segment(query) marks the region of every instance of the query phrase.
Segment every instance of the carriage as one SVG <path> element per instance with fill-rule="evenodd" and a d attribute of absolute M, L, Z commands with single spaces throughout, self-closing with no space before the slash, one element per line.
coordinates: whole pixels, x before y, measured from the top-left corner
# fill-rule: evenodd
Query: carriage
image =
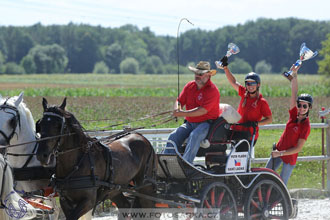
<path fill-rule="evenodd" d="M 195 207 L 209 209 L 220 213 L 220 219 L 235 219 L 240 213 L 244 213 L 244 217 L 247 219 L 254 217 L 257 219 L 271 219 L 275 217 L 282 219 L 287 219 L 291 216 L 295 215 L 289 192 L 277 174 L 268 169 L 262 168 L 252 168 L 247 171 L 234 171 L 230 173 L 221 172 L 221 167 L 226 165 L 221 162 L 214 166 L 219 166 L 219 171 L 213 168 L 207 160 L 205 170 L 184 161 L 180 154 L 174 155 L 168 155 L 158 154 L 159 166 L 157 173 L 157 182 L 158 198 L 170 200 L 177 202 L 177 207 Z M 235 157 L 242 154 L 235 154 Z M 232 158 L 232 154 L 230 160 L 236 160 Z M 237 166 L 241 167 L 241 163 Z"/>
<path fill-rule="evenodd" d="M 239 138 L 233 139 L 233 135 L 228 135 L 227 129 L 229 128 L 228 124 L 225 119 L 220 117 L 216 125 L 212 127 L 216 129 L 208 133 L 218 133 L 218 138 L 211 139 L 209 134 L 211 146 L 205 149 L 201 147 L 197 155 L 202 157 L 204 163 L 192 164 L 183 159 L 182 154 L 174 147 L 176 154 L 169 154 L 157 153 L 158 165 L 156 178 L 157 190 L 155 201 L 160 201 L 155 205 L 158 207 L 179 208 L 186 208 L 185 211 L 194 210 L 194 217 L 201 215 L 203 219 L 287 219 L 296 217 L 297 213 L 297 208 L 291 198 L 287 188 L 277 173 L 270 169 L 264 168 L 251 168 L 251 153 L 253 149 L 253 140 L 250 148 L 250 143 L 245 139 Z M 248 145 L 250 149 L 246 152 L 235 152 L 241 145 Z"/>

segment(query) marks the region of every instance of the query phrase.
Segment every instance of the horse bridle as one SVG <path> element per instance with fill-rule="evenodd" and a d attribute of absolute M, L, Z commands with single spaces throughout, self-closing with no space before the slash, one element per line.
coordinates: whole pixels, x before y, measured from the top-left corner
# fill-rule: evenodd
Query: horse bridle
<path fill-rule="evenodd" d="M 61 127 L 60 136 L 54 146 L 51 155 L 54 155 L 56 157 L 58 155 L 58 151 L 59 149 L 60 143 L 62 136 L 65 136 L 63 135 L 65 124 L 65 117 L 55 113 L 51 112 L 44 112 L 43 114 L 44 118 L 46 116 L 50 116 L 60 118 L 62 123 L 61 122 Z"/>
<path fill-rule="evenodd" d="M 15 124 L 13 128 L 13 130 L 9 136 L 8 136 L 1 130 L 0 129 L 0 134 L 4 137 L 8 145 L 9 143 L 10 145 L 10 141 L 13 137 L 15 135 L 17 126 L 21 127 L 20 116 L 18 109 L 16 107 L 8 105 L 7 103 L 8 99 L 7 99 L 4 104 L 0 106 L 0 110 L 2 110 L 7 113 L 10 114 L 14 115 Z M 6 109 L 9 109 L 14 111 L 15 113 L 16 111 L 16 116 L 15 114 L 11 112 L 7 112 Z"/>

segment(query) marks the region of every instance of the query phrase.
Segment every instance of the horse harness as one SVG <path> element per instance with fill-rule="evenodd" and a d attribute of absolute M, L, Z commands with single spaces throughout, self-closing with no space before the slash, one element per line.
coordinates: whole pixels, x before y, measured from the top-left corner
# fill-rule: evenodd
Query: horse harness
<path fill-rule="evenodd" d="M 17 126 L 19 126 L 19 128 L 21 128 L 20 115 L 18 109 L 15 107 L 7 104 L 8 98 L 0 107 L 0 109 L 9 114 L 12 114 L 14 116 L 11 120 L 11 126 L 13 127 L 13 131 L 11 132 L 9 136 L 8 136 L 1 130 L 0 129 L 0 134 L 3 136 L 7 143 L 8 144 L 10 144 L 10 141 L 13 137 L 15 135 Z M 6 109 L 14 110 L 13 111 L 17 114 L 15 115 L 14 113 L 6 111 Z"/>
<path fill-rule="evenodd" d="M 54 168 L 46 168 L 42 166 L 34 167 L 27 167 L 30 162 L 35 154 L 38 146 L 38 142 L 36 142 L 34 147 L 32 153 L 28 154 L 17 154 L 13 153 L 1 152 L 2 153 L 6 156 L 6 155 L 13 156 L 28 156 L 28 158 L 24 164 L 21 168 L 12 168 L 15 178 L 16 181 L 33 180 L 45 179 L 49 179 L 54 172 Z M 21 128 L 21 124 L 20 115 L 18 109 L 15 107 L 7 104 L 8 98 L 4 103 L 4 104 L 0 106 L 0 110 L 4 110 L 6 113 L 14 115 L 11 122 L 12 124 L 13 130 L 9 136 L 8 136 L 1 130 L 0 129 L 0 134 L 4 137 L 8 145 L 9 143 L 10 145 L 10 140 L 12 139 L 16 132 L 15 132 L 18 125 L 20 129 Z M 8 109 L 13 110 L 16 114 L 15 116 L 15 114 L 11 112 L 7 112 L 6 109 Z M 40 172 L 35 172 L 38 171 Z"/>
<path fill-rule="evenodd" d="M 51 187 L 60 194 L 62 200 L 71 200 L 66 195 L 67 192 L 71 190 L 88 189 L 99 189 L 109 191 L 114 190 L 128 192 L 134 195 L 139 197 L 143 197 L 155 200 L 160 200 L 158 199 L 152 198 L 148 195 L 142 194 L 136 191 L 139 187 L 144 187 L 151 184 L 154 184 L 152 179 L 145 176 L 142 186 L 130 186 L 126 184 L 114 184 L 112 179 L 113 175 L 113 160 L 112 153 L 110 148 L 100 141 L 105 139 L 92 140 L 88 142 L 86 146 L 67 150 L 65 151 L 59 151 L 59 147 L 61 142 L 61 137 L 74 134 L 72 133 L 64 134 L 66 119 L 65 121 L 65 117 L 55 113 L 49 112 L 44 112 L 44 115 L 52 117 L 56 117 L 61 118 L 62 123 L 61 128 L 61 134 L 58 136 L 60 137 L 55 144 L 52 154 L 56 157 L 73 151 L 83 149 L 83 154 L 78 163 L 74 166 L 72 170 L 66 177 L 62 178 L 58 178 L 54 174 L 51 179 Z M 94 147 L 97 142 L 105 153 L 103 153 L 106 163 L 106 167 L 105 176 L 104 180 L 100 180 L 98 176 L 95 175 L 94 169 L 95 165 L 95 161 L 91 151 L 92 147 Z M 88 156 L 90 167 L 90 175 L 73 177 L 73 174 L 77 172 L 81 166 L 83 162 Z M 128 129 L 121 132 L 107 137 L 107 142 L 108 144 L 129 134 L 131 130 L 137 130 L 135 129 Z M 145 167 L 145 171 L 149 169 L 149 162 L 151 158 L 153 151 L 151 151 L 147 159 L 147 166 Z M 153 177 L 156 175 L 156 171 L 153 167 L 152 173 Z"/>
<path fill-rule="evenodd" d="M 54 174 L 51 180 L 51 184 L 53 188 L 61 194 L 65 193 L 65 191 L 74 189 L 95 188 L 102 186 L 109 188 L 119 187 L 112 183 L 111 178 L 113 170 L 112 169 L 112 157 L 111 150 L 99 141 L 90 141 L 87 145 L 83 150 L 83 154 L 79 161 L 74 167 L 72 171 L 64 178 L 57 178 Z M 105 181 L 99 180 L 97 176 L 95 176 L 94 170 L 95 162 L 91 152 L 91 148 L 93 147 L 96 142 L 102 144 L 102 149 L 107 152 L 102 155 L 105 155 L 106 163 L 106 175 Z M 60 118 L 62 123 L 60 137 L 55 144 L 52 154 L 56 157 L 73 151 L 82 149 L 83 147 L 76 148 L 63 151 L 59 151 L 59 147 L 61 142 L 61 137 L 65 136 L 64 132 L 65 128 L 65 117 L 55 113 L 51 112 L 44 112 L 44 116 L 55 117 Z M 83 162 L 87 157 L 89 161 L 91 174 L 87 176 L 76 177 L 72 177 L 74 173 L 78 171 Z"/>

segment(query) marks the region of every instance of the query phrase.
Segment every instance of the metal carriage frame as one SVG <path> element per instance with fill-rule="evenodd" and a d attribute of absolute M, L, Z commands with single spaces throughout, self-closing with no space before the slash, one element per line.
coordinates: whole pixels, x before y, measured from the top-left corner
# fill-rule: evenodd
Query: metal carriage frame
<path fill-rule="evenodd" d="M 283 219 L 294 218 L 297 214 L 297 210 L 292 201 L 291 197 L 287 188 L 277 173 L 272 170 L 265 168 L 250 168 L 250 156 L 248 159 L 249 166 L 247 172 L 227 173 L 217 173 L 205 167 L 202 170 L 200 165 L 196 166 L 184 160 L 175 146 L 176 154 L 157 154 L 158 158 L 158 166 L 156 178 L 157 190 L 156 197 L 165 203 L 168 201 L 168 207 L 190 207 L 199 208 L 220 214 L 220 219 L 235 219 L 244 217 L 246 219 L 269 219 L 276 218 Z M 160 140 L 157 142 L 169 142 Z M 232 150 L 236 148 L 240 141 Z M 176 144 L 170 141 L 174 146 Z"/>

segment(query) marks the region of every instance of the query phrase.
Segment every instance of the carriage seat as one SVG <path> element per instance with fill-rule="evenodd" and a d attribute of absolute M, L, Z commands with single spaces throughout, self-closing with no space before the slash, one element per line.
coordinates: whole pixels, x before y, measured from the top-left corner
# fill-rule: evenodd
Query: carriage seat
<path fill-rule="evenodd" d="M 210 126 L 206 139 L 202 142 L 200 147 L 196 156 L 201 157 L 205 156 L 205 162 L 207 167 L 208 167 L 214 164 L 226 164 L 228 154 L 227 156 L 226 150 L 237 143 L 241 140 L 250 138 L 250 133 L 242 131 L 235 131 L 231 130 L 231 124 L 236 123 L 241 119 L 240 114 L 231 106 L 227 104 L 219 104 L 220 114 L 219 118 L 213 121 Z M 180 153 L 184 152 L 184 146 L 180 149 Z"/>
<path fill-rule="evenodd" d="M 241 118 L 240 114 L 231 106 L 227 104 L 220 104 L 220 114 L 219 118 L 212 123 L 209 130 L 206 140 L 202 142 L 201 146 L 196 156 L 205 156 L 205 165 L 209 168 L 213 165 L 219 165 L 223 166 L 226 164 L 228 157 L 226 150 L 234 145 L 239 141 L 243 139 L 248 139 L 250 134 L 249 132 L 240 132 L 234 131 L 230 129 L 230 124 L 238 122 Z"/>

